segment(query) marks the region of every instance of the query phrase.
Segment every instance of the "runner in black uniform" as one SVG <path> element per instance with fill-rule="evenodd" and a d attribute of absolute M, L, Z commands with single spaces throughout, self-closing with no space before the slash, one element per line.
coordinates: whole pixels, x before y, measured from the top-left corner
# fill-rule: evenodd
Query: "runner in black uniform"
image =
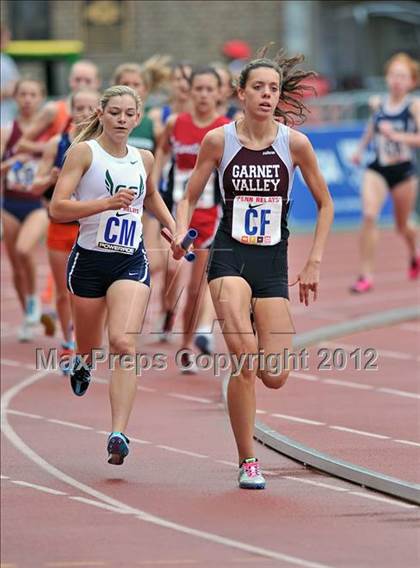
<path fill-rule="evenodd" d="M 409 97 L 410 90 L 414 89 L 420 76 L 417 63 L 406 54 L 401 53 L 392 57 L 386 66 L 386 79 L 388 87 L 388 95 L 383 101 L 377 98 L 370 101 L 374 113 L 357 151 L 353 158 L 353 163 L 360 164 L 364 149 L 373 140 L 375 156 L 374 161 L 369 164 L 364 175 L 362 191 L 363 219 L 360 242 L 360 251 L 361 257 L 360 276 L 350 289 L 355 293 L 363 293 L 373 289 L 373 275 L 375 251 L 377 240 L 377 231 L 376 222 L 389 191 L 393 200 L 396 229 L 406 242 L 410 259 L 408 277 L 413 280 L 417 279 L 420 273 L 420 258 L 416 253 L 416 230 L 409 224 L 409 217 L 414 208 L 417 190 L 417 182 L 414 149 L 420 146 L 420 98 Z"/>
<path fill-rule="evenodd" d="M 204 139 L 186 193 L 177 210 L 177 233 L 173 247 L 175 259 L 182 255 L 180 244 L 198 199 L 213 168 L 217 167 L 224 204 L 224 215 L 215 239 L 210 261 L 208 275 L 212 297 L 229 352 L 239 358 L 245 354 L 249 355 L 239 372 L 232 375 L 228 389 L 228 406 L 239 455 L 239 486 L 243 488 L 264 489 L 265 481 L 254 456 L 253 435 L 256 408 L 255 395 L 255 380 L 257 376 L 270 388 L 280 388 L 288 377 L 288 368 L 273 368 L 271 353 L 278 355 L 277 362 L 291 347 L 293 329 L 290 318 L 287 283 L 287 213 L 294 168 L 299 166 L 318 208 L 318 220 L 314 240 L 306 263 L 299 276 L 300 300 L 308 306 L 310 290 L 317 297 L 320 263 L 333 214 L 332 201 L 319 169 L 313 149 L 306 136 L 274 121 L 273 113 L 278 110 L 286 123 L 294 116 L 304 119 L 300 81 L 310 74 L 294 68 L 301 58 L 287 59 L 280 54 L 275 60 L 264 58 L 254 60 L 244 67 L 240 76 L 238 95 L 244 110 L 244 118 L 208 133 Z M 250 317 L 252 302 L 258 339 L 253 335 Z M 285 111 L 279 105 L 285 101 L 289 104 Z M 261 349 L 262 356 L 252 358 Z"/>

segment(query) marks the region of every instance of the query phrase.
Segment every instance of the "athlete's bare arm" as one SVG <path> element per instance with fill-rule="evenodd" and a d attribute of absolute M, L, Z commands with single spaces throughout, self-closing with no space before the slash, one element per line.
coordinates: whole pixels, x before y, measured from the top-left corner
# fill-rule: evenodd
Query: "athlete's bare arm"
<path fill-rule="evenodd" d="M 318 210 L 317 222 L 313 242 L 306 265 L 299 276 L 300 288 L 300 301 L 308 305 L 309 301 L 309 291 L 313 292 L 315 301 L 318 293 L 319 277 L 319 270 L 328 234 L 333 220 L 334 212 L 333 202 L 325 181 L 321 173 L 313 147 L 307 137 L 298 131 L 290 130 L 290 148 L 293 161 L 295 166 L 300 168 L 304 179 L 316 203 Z"/>
<path fill-rule="evenodd" d="M 79 201 L 72 200 L 71 197 L 75 191 L 83 175 L 89 169 L 92 159 L 92 154 L 89 146 L 82 141 L 69 151 L 65 162 L 59 176 L 50 206 L 50 213 L 53 219 L 58 222 L 68 222 L 72 221 L 109 210 L 117 210 L 129 206 L 134 199 L 135 195 L 132 190 L 122 189 L 113 196 L 108 198 Z"/>
<path fill-rule="evenodd" d="M 30 127 L 26 129 L 23 135 L 16 145 L 16 151 L 29 151 L 33 152 L 33 145 L 38 143 L 34 142 L 38 136 L 39 136 L 52 124 L 56 117 L 58 110 L 57 106 L 55 102 L 49 102 L 38 112 L 34 118 Z"/>
<path fill-rule="evenodd" d="M 175 221 L 166 206 L 161 196 L 157 190 L 151 174 L 152 174 L 154 159 L 153 155 L 150 151 L 144 150 L 139 150 L 145 167 L 147 176 L 146 187 L 146 195 L 144 201 L 144 207 L 157 218 L 159 222 L 173 234 L 175 230 Z"/>
<path fill-rule="evenodd" d="M 59 172 L 59 168 L 53 167 L 60 138 L 59 134 L 49 140 L 45 148 L 34 179 L 30 191 L 35 194 L 40 195 L 47 189 L 55 184 L 58 178 Z"/>
<path fill-rule="evenodd" d="M 149 118 L 153 121 L 153 129 L 156 145 L 160 144 L 160 140 L 164 130 L 165 126 L 162 122 L 161 115 L 162 117 L 162 111 L 160 107 L 153 107 L 148 113 Z"/>
<path fill-rule="evenodd" d="M 171 154 L 171 143 L 170 141 L 174 125 L 178 115 L 173 114 L 169 117 L 161 135 L 155 154 L 155 158 L 152 176 L 154 183 L 157 187 L 161 178 L 163 169 L 170 158 Z"/>
<path fill-rule="evenodd" d="M 176 234 L 173 248 L 174 254 L 174 258 L 180 258 L 186 253 L 179 245 L 188 229 L 193 212 L 197 202 L 202 193 L 207 182 L 212 172 L 219 164 L 223 154 L 224 142 L 224 127 L 219 127 L 207 133 L 203 139 L 194 169 L 188 182 L 185 194 L 178 204 L 177 208 L 176 225 Z"/>

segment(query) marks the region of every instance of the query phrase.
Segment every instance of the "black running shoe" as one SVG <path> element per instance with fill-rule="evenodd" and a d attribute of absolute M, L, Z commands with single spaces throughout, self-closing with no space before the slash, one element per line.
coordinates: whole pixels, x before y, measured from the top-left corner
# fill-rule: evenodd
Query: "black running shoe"
<path fill-rule="evenodd" d="M 72 389 L 75 395 L 80 397 L 84 395 L 88 388 L 91 380 L 91 374 L 90 369 L 83 363 L 82 365 L 80 358 L 76 356 L 74 364 L 73 369 L 70 375 L 70 380 Z"/>
<path fill-rule="evenodd" d="M 108 463 L 114 465 L 122 465 L 126 456 L 128 455 L 129 451 L 128 445 L 131 441 L 121 432 L 113 432 L 109 435 L 107 444 L 108 458 Z"/>

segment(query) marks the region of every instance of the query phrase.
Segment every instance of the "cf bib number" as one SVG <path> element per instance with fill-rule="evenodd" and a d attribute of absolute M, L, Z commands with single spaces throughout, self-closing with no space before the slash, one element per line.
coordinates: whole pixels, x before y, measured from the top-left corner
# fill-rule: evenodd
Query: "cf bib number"
<path fill-rule="evenodd" d="M 132 255 L 138 248 L 140 244 L 142 231 L 140 218 L 139 216 L 123 210 L 118 211 L 110 211 L 102 213 L 97 234 L 96 244 L 100 248 L 114 252 L 118 252 Z"/>
<path fill-rule="evenodd" d="M 241 243 L 254 245 L 267 246 L 277 244 L 281 239 L 281 229 L 282 197 L 275 197 L 236 196 L 234 200 L 233 205 L 232 228 L 232 237 Z"/>

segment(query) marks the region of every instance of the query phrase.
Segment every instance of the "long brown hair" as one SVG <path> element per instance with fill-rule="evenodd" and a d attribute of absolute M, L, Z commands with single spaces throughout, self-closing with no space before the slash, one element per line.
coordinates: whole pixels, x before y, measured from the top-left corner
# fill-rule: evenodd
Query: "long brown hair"
<path fill-rule="evenodd" d="M 239 88 L 244 89 L 248 80 L 250 72 L 255 69 L 263 67 L 274 69 L 279 75 L 280 99 L 275 111 L 275 116 L 282 118 L 285 124 L 297 125 L 304 122 L 309 111 L 302 101 L 303 96 L 307 93 L 316 94 L 314 87 L 304 83 L 305 80 L 316 75 L 315 71 L 306 71 L 296 67 L 305 60 L 303 55 L 298 55 L 291 57 L 287 57 L 283 49 L 277 52 L 275 58 L 269 58 L 267 54 L 272 44 L 269 44 L 260 49 L 257 53 L 257 58 L 249 62 L 242 70 L 239 77 Z"/>
<path fill-rule="evenodd" d="M 109 101 L 113 97 L 127 95 L 131 96 L 135 102 L 137 112 L 141 112 L 142 108 L 142 101 L 136 92 L 131 88 L 127 86 L 116 85 L 106 89 L 100 99 L 100 108 L 104 111 Z M 86 125 L 75 138 L 72 144 L 72 146 L 80 142 L 96 138 L 102 133 L 103 129 L 98 116 L 97 111 L 88 118 Z"/>

